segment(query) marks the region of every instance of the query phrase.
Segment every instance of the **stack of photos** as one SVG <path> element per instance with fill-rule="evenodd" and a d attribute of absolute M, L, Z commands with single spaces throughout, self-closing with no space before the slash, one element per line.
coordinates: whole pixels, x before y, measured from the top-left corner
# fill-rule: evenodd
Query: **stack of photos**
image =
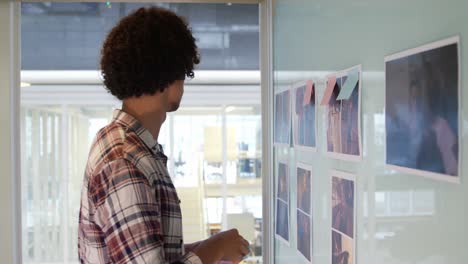
<path fill-rule="evenodd" d="M 316 107 L 314 85 L 313 81 L 306 81 L 294 85 L 292 90 L 294 98 L 293 102 L 295 111 L 293 113 L 293 135 L 295 147 L 310 150 L 316 150 Z"/>
<path fill-rule="evenodd" d="M 275 93 L 275 105 L 274 122 L 275 120 L 274 127 L 274 141 L 275 145 L 285 145 L 290 146 L 291 118 L 290 95 L 290 89 Z"/>
<path fill-rule="evenodd" d="M 329 78 L 327 89 L 329 93 L 329 98 L 324 98 L 328 106 L 327 111 L 327 152 L 329 156 L 341 159 L 359 161 L 361 157 L 360 113 L 360 86 L 361 66 L 357 66 L 333 75 L 333 78 Z"/>
<path fill-rule="evenodd" d="M 278 169 L 277 173 L 278 177 L 277 185 L 276 206 L 276 237 L 280 240 L 284 242 L 289 245 L 289 168 L 287 164 L 283 162 L 278 162 Z"/>
<path fill-rule="evenodd" d="M 311 223 L 312 219 L 311 215 L 312 211 L 311 200 L 311 178 L 312 168 L 307 165 L 298 163 L 296 167 L 297 179 L 297 250 L 299 251 L 300 255 L 304 257 L 306 263 L 311 263 L 312 247 L 311 238 L 312 240 L 312 232 Z"/>
<path fill-rule="evenodd" d="M 332 228 L 331 232 L 332 244 L 331 264 L 355 264 L 355 189 L 354 176 L 346 173 L 336 171 L 332 171 L 332 195 L 331 199 L 332 205 Z"/>
<path fill-rule="evenodd" d="M 408 173 L 454 182 L 459 182 L 460 168 L 460 131 L 460 94 L 459 37 L 454 37 L 389 56 L 385 58 L 386 74 L 386 163 L 395 169 Z"/>

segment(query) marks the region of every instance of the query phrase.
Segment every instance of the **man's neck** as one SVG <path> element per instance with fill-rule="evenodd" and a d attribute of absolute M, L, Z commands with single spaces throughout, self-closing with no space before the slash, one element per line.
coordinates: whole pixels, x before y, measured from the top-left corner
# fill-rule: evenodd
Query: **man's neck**
<path fill-rule="evenodd" d="M 152 135 L 155 140 L 158 140 L 160 129 L 166 118 L 166 113 L 164 105 L 159 103 L 150 96 L 143 96 L 139 98 L 133 98 L 125 99 L 122 106 L 122 111 L 123 111 L 131 115 L 140 122 L 142 126 L 148 130 Z"/>

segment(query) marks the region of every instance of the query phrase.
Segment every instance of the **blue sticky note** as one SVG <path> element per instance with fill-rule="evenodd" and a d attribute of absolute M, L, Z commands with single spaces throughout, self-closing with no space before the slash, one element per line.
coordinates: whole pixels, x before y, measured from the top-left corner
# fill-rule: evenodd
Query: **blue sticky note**
<path fill-rule="evenodd" d="M 345 82 L 337 98 L 337 100 L 348 100 L 352 94 L 358 82 L 359 78 L 359 74 L 358 70 L 354 70 L 349 73 Z"/>

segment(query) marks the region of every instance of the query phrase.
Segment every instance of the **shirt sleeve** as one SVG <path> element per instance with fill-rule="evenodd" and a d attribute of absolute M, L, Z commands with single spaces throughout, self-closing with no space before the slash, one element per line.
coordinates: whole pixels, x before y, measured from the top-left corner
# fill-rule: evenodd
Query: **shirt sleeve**
<path fill-rule="evenodd" d="M 94 219 L 97 225 L 101 228 L 109 257 L 112 263 L 168 263 L 165 259 L 160 210 L 160 206 L 154 190 L 150 185 L 144 174 L 128 161 L 123 158 L 110 163 L 91 179 L 89 186 L 89 194 L 95 209 Z M 173 263 L 202 264 L 201 260 L 193 252 L 189 252 Z"/>

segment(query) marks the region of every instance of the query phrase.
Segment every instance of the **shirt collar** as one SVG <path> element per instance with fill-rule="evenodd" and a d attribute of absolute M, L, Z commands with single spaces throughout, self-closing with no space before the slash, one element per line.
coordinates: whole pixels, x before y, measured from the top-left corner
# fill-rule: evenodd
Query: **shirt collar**
<path fill-rule="evenodd" d="M 128 129 L 126 130 L 131 130 L 135 132 L 144 143 L 154 154 L 159 153 L 163 154 L 163 150 L 161 145 L 155 140 L 150 132 L 144 127 L 141 124 L 138 120 L 131 115 L 119 109 L 115 109 L 113 113 L 113 121 L 118 123 L 122 125 Z"/>

